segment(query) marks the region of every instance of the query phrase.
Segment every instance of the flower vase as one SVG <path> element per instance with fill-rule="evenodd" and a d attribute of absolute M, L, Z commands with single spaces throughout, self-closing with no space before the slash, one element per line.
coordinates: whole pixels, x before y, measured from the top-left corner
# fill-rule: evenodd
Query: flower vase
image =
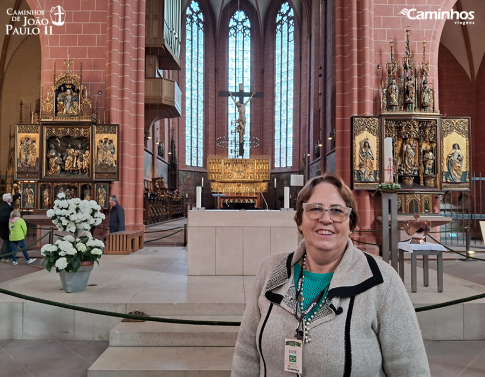
<path fill-rule="evenodd" d="M 77 272 L 67 272 L 64 270 L 60 270 L 59 274 L 64 291 L 68 293 L 77 292 L 82 292 L 86 290 L 86 289 L 90 274 L 94 266 L 95 265 L 87 265 L 89 266 L 82 265 Z"/>

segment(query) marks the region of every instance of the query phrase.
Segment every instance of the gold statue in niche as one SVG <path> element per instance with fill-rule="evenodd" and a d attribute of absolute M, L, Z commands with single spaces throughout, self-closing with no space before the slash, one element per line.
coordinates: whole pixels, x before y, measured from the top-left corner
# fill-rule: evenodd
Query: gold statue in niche
<path fill-rule="evenodd" d="M 57 115 L 79 115 L 79 94 L 72 90 L 72 86 L 67 84 L 64 88 L 64 86 L 59 87 L 61 91 L 57 98 Z"/>
<path fill-rule="evenodd" d="M 396 80 L 394 79 L 393 78 L 391 86 L 390 84 L 388 89 L 389 95 L 389 105 L 395 107 L 398 105 L 398 88 L 396 84 Z"/>
<path fill-rule="evenodd" d="M 50 206 L 50 202 L 49 189 L 47 188 L 45 188 L 43 192 L 43 208 L 49 208 Z"/>
<path fill-rule="evenodd" d="M 107 194 L 105 189 L 102 186 L 98 188 L 97 193 L 97 201 L 99 205 L 103 208 L 105 208 L 106 196 Z"/>
<path fill-rule="evenodd" d="M 426 146 L 425 152 L 423 157 L 424 165 L 424 174 L 427 175 L 433 175 L 434 173 L 434 165 L 435 157 L 432 151 L 431 152 L 431 148 L 428 144 L 428 146 Z"/>
<path fill-rule="evenodd" d="M 83 163 L 82 168 L 83 172 L 89 175 L 90 167 L 90 160 L 91 160 L 90 156 L 90 152 L 89 148 L 87 148 L 83 156 Z"/>
<path fill-rule="evenodd" d="M 411 140 L 407 139 L 409 140 L 404 141 L 402 150 L 403 156 L 401 167 L 401 174 L 406 175 L 414 175 L 418 173 L 418 168 L 415 162 L 416 150 L 416 141 L 412 139 Z"/>
<path fill-rule="evenodd" d="M 359 160 L 359 167 L 362 181 L 375 181 L 374 176 L 374 155 L 370 144 L 368 138 L 364 138 L 360 143 Z"/>
<path fill-rule="evenodd" d="M 24 194 L 26 197 L 25 203 L 26 201 L 25 207 L 34 208 L 35 193 L 30 184 L 29 186 L 28 184 L 27 188 L 24 189 Z"/>

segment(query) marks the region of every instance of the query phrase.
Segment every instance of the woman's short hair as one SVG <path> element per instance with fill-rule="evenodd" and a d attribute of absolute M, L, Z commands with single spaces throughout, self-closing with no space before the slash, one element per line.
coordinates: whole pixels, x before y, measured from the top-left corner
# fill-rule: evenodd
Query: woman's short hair
<path fill-rule="evenodd" d="M 10 218 L 21 217 L 20 211 L 16 210 L 13 210 L 11 213 Z"/>
<path fill-rule="evenodd" d="M 318 176 L 310 179 L 300 191 L 298 195 L 296 206 L 296 212 L 294 219 L 298 227 L 302 224 L 303 208 L 303 203 L 307 203 L 313 193 L 316 186 L 322 183 L 329 183 L 336 187 L 345 203 L 346 206 L 352 208 L 349 218 L 349 227 L 352 232 L 357 226 L 359 217 L 357 213 L 355 201 L 352 192 L 339 175 L 335 173 L 330 172 L 325 174 L 322 176 Z"/>
<path fill-rule="evenodd" d="M 9 193 L 4 193 L 6 194 L 3 194 L 2 198 L 4 202 L 8 202 L 12 197 L 13 196 Z"/>

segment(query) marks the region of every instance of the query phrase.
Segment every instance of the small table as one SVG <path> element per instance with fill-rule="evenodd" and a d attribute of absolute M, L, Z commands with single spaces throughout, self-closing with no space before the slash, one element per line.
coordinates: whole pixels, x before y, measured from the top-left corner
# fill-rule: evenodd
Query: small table
<path fill-rule="evenodd" d="M 399 254 L 399 274 L 404 283 L 404 252 L 406 251 L 411 253 L 411 288 L 413 293 L 417 293 L 417 255 L 423 255 L 423 274 L 424 286 L 429 286 L 429 266 L 428 255 L 437 255 L 437 270 L 438 292 L 443 292 L 443 259 L 442 252 L 446 250 L 443 245 L 429 243 L 423 244 L 411 244 L 407 242 L 398 242 Z"/>

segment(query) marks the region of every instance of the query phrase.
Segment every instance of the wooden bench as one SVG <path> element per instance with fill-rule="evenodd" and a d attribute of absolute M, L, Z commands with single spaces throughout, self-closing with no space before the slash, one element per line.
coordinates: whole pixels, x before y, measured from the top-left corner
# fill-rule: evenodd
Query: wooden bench
<path fill-rule="evenodd" d="M 105 254 L 118 255 L 122 255 L 129 254 L 138 250 L 144 247 L 144 230 L 130 230 L 128 231 L 124 231 L 112 233 L 108 233 L 106 237 L 106 246 L 104 250 Z"/>

